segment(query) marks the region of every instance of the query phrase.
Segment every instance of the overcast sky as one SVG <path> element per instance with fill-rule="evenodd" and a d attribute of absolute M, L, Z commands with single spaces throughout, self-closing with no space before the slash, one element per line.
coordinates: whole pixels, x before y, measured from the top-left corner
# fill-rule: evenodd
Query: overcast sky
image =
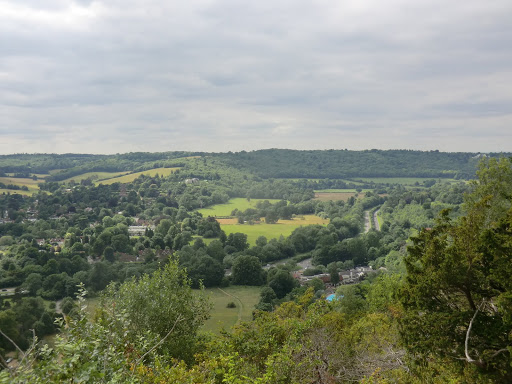
<path fill-rule="evenodd" d="M 367 0 L 277 0 L 269 1 L 201 0 L 197 1 L 117 0 L 94 1 L 80 0 L 0 0 L 0 153 L 40 152 L 119 153 L 137 151 L 195 150 L 212 152 L 249 150 L 267 148 L 324 149 L 411 149 L 451 151 L 512 151 L 512 1 Z"/>

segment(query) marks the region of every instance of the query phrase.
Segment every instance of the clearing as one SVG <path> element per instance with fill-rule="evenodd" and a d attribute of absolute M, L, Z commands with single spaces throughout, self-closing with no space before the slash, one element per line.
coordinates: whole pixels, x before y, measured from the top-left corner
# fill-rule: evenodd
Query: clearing
<path fill-rule="evenodd" d="M 326 201 L 338 201 L 340 200 L 347 201 L 349 198 L 357 196 L 357 192 L 315 192 L 315 196 L 314 198 L 315 200 Z M 361 198 L 365 195 L 361 193 L 356 197 Z"/>
<path fill-rule="evenodd" d="M 259 224 L 222 224 L 221 219 L 221 229 L 227 233 L 225 234 L 236 233 L 238 232 L 247 234 L 249 244 L 255 245 L 257 238 L 261 236 L 265 236 L 269 240 L 274 238 L 278 239 L 281 235 L 287 237 L 298 227 L 316 224 L 323 225 L 327 225 L 330 221 L 327 219 L 323 219 L 314 215 L 305 215 L 303 216 L 296 217 L 291 220 L 280 220 L 275 224 L 267 224 L 263 222 Z M 237 220 L 235 219 L 227 219 L 230 220 Z"/>
<path fill-rule="evenodd" d="M 62 181 L 66 183 L 73 181 L 79 184 L 82 180 L 89 179 L 96 182 L 97 181 L 109 179 L 125 175 L 130 172 L 127 171 L 123 172 L 90 172 L 71 177 Z"/>
<path fill-rule="evenodd" d="M 128 183 L 132 182 L 140 176 L 143 175 L 150 176 L 152 177 L 157 175 L 162 176 L 168 176 L 173 173 L 181 167 L 176 167 L 174 168 L 159 168 L 123 175 L 125 176 L 116 177 L 106 180 L 96 182 L 96 184 L 102 184 L 109 185 L 115 183 Z"/>
<path fill-rule="evenodd" d="M 197 210 L 205 217 L 209 216 L 216 217 L 222 217 L 231 216 L 231 212 L 236 209 L 240 211 L 244 211 L 250 208 L 256 208 L 256 203 L 261 202 L 267 200 L 272 204 L 281 200 L 276 199 L 252 199 L 248 200 L 245 198 L 234 198 L 223 204 L 217 204 L 210 207 L 204 208 Z"/>
<path fill-rule="evenodd" d="M 228 330 L 239 321 L 248 321 L 252 319 L 252 312 L 255 305 L 259 302 L 261 289 L 263 287 L 239 286 L 231 286 L 223 288 L 209 288 L 205 290 L 210 296 L 213 306 L 211 313 L 211 318 L 206 321 L 203 330 L 218 333 L 223 329 Z M 231 302 L 235 303 L 236 308 L 227 308 L 227 304 Z"/>
<path fill-rule="evenodd" d="M 4 189 L 0 190 L 0 191 L 4 192 L 18 193 L 24 195 L 30 195 L 39 191 L 38 183 L 42 182 L 39 180 L 34 180 L 31 178 L 24 178 L 4 177 L 0 177 L 0 183 L 7 185 L 12 184 L 20 187 L 25 186 L 28 188 L 28 191 L 16 190 Z"/>

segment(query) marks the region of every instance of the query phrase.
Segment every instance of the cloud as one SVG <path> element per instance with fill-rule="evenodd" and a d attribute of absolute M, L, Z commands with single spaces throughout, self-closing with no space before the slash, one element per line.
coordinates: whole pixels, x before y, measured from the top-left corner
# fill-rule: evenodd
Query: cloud
<path fill-rule="evenodd" d="M 509 1 L 448 3 L 437 0 L 347 1 L 342 2 L 293 0 L 246 2 L 227 0 L 205 0 L 178 2 L 128 0 L 94 1 L 51 0 L 44 1 L 0 1 L 0 153 L 25 152 L 72 152 L 111 153 L 130 151 L 196 150 L 219 151 L 276 147 L 297 148 L 391 148 L 440 149 L 450 151 L 512 151 L 510 133 L 512 94 L 508 86 L 512 81 L 512 51 L 507 47 L 512 39 L 512 27 L 508 19 L 512 9 Z"/>

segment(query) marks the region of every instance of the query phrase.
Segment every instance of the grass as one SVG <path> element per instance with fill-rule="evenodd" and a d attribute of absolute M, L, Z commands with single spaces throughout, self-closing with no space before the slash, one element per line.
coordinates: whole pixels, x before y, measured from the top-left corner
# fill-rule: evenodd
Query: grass
<path fill-rule="evenodd" d="M 203 330 L 217 333 L 223 328 L 227 330 L 237 323 L 239 320 L 244 321 L 252 320 L 252 312 L 255 305 L 259 302 L 261 287 L 239 286 L 231 286 L 223 288 L 207 288 L 206 292 L 213 304 L 213 308 L 210 314 L 211 316 L 204 325 Z M 89 317 L 94 316 L 96 308 L 100 305 L 100 297 L 93 297 L 91 298 L 86 298 L 86 303 L 87 307 L 86 311 Z M 237 308 L 227 308 L 228 302 L 234 302 Z"/>
<path fill-rule="evenodd" d="M 280 200 L 274 199 L 252 199 L 248 201 L 246 198 L 232 198 L 227 203 L 214 205 L 210 207 L 204 208 L 198 210 L 204 217 L 209 216 L 231 216 L 231 212 L 236 208 L 241 211 L 251 208 L 256 208 L 256 205 L 258 202 L 267 200 L 271 203 L 275 203 Z"/>
<path fill-rule="evenodd" d="M 0 177 L 0 182 L 6 185 L 10 184 L 20 186 L 20 187 L 25 186 L 28 188 L 28 191 L 1 189 L 0 191 L 9 191 L 12 193 L 18 193 L 24 195 L 31 195 L 39 190 L 39 185 L 38 187 L 39 180 L 34 180 L 31 178 L 24 178 L 4 177 Z"/>
<path fill-rule="evenodd" d="M 96 182 L 96 184 L 100 184 L 109 185 L 115 183 L 128 183 L 132 182 L 140 176 L 142 175 L 153 176 L 157 175 L 163 176 L 167 176 L 173 173 L 180 168 L 176 167 L 174 168 L 159 168 L 138 172 L 124 175 L 124 176 L 115 177 L 110 179 Z"/>
<path fill-rule="evenodd" d="M 323 219 L 314 215 L 304 215 L 303 219 L 298 217 L 291 220 L 280 220 L 275 224 L 269 224 L 263 223 L 251 225 L 247 224 L 221 224 L 221 229 L 224 230 L 227 234 L 240 232 L 246 234 L 248 238 L 248 244 L 255 245 L 257 238 L 261 236 L 265 236 L 269 240 L 274 238 L 278 239 L 281 235 L 285 237 L 289 236 L 297 228 L 303 226 L 316 224 L 325 225 L 329 223 L 329 219 Z"/>
<path fill-rule="evenodd" d="M 62 181 L 65 183 L 69 183 L 67 182 L 73 181 L 77 183 L 81 182 L 82 180 L 89 179 L 96 181 L 114 178 L 123 175 L 127 174 L 129 172 L 90 172 L 86 173 L 71 177 Z"/>
<path fill-rule="evenodd" d="M 210 288 L 206 290 L 213 304 L 213 308 L 211 312 L 211 318 L 207 320 L 203 327 L 203 330 L 217 333 L 224 329 L 228 330 L 239 321 L 248 321 L 252 319 L 252 312 L 255 306 L 259 301 L 260 297 L 261 287 L 237 286 L 232 286 L 224 288 Z M 234 301 L 236 308 L 227 308 L 227 304 Z"/>
<path fill-rule="evenodd" d="M 26 196 L 31 196 L 36 192 L 34 191 L 28 191 L 18 190 L 4 189 L 0 188 L 0 194 L 18 194 Z"/>
<path fill-rule="evenodd" d="M 326 201 L 336 201 L 341 200 L 346 201 L 351 197 L 355 196 L 358 192 L 315 192 L 315 200 Z M 358 196 L 358 198 L 361 198 L 365 195 L 361 192 Z"/>
<path fill-rule="evenodd" d="M 357 193 L 357 190 L 355 189 L 323 189 L 321 190 L 316 190 L 313 192 L 318 193 Z M 360 193 L 364 193 L 368 191 L 372 191 L 372 189 L 362 189 Z"/>

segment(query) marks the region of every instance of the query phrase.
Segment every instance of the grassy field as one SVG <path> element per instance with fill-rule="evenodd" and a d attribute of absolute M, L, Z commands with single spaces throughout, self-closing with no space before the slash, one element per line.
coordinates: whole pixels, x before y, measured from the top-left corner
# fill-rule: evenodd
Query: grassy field
<path fill-rule="evenodd" d="M 315 192 L 315 196 L 314 198 L 315 200 L 326 201 L 336 201 L 340 200 L 347 201 L 350 197 L 354 196 L 358 193 L 356 192 Z M 358 198 L 361 198 L 365 195 L 361 192 L 358 196 Z"/>
<path fill-rule="evenodd" d="M 203 328 L 205 331 L 218 332 L 224 328 L 228 330 L 239 321 L 247 321 L 252 319 L 252 312 L 255 305 L 259 302 L 261 287 L 234 286 L 223 288 L 210 288 L 206 290 L 210 297 L 213 304 L 213 308 L 211 312 L 211 318 L 207 320 Z M 236 308 L 227 308 L 227 304 L 234 301 Z"/>
<path fill-rule="evenodd" d="M 174 168 L 159 168 L 123 175 L 125 176 L 116 177 L 106 180 L 96 182 L 96 184 L 103 184 L 108 185 L 119 182 L 120 183 L 129 183 L 133 181 L 141 175 L 154 176 L 157 174 L 161 176 L 167 176 L 181 168 L 178 167 Z"/>
<path fill-rule="evenodd" d="M 198 210 L 204 217 L 209 216 L 231 216 L 231 212 L 236 208 L 241 211 L 251 208 L 255 208 L 257 203 L 261 201 L 267 200 L 271 203 L 275 203 L 279 201 L 274 199 L 252 199 L 249 201 L 245 198 L 234 198 L 223 204 L 218 204 L 207 208 L 203 208 Z"/>
<path fill-rule="evenodd" d="M 51 175 L 49 174 L 32 174 L 34 175 L 40 179 L 44 179 L 49 176 Z"/>
<path fill-rule="evenodd" d="M 280 220 L 275 224 L 268 224 L 264 223 L 251 225 L 247 224 L 221 224 L 221 229 L 225 231 L 227 235 L 238 232 L 247 234 L 249 244 L 255 245 L 256 241 L 259 236 L 265 236 L 268 240 L 282 236 L 287 237 L 298 227 L 315 224 L 326 225 L 329 223 L 329 219 L 323 219 L 314 215 L 304 215 L 303 219 L 298 217 L 291 220 Z"/>
<path fill-rule="evenodd" d="M 36 191 L 28 191 L 18 190 L 4 189 L 0 188 L 0 194 L 18 194 L 26 196 L 31 196 Z"/>
<path fill-rule="evenodd" d="M 110 179 L 124 175 L 125 175 L 129 172 L 89 172 L 80 175 L 74 176 L 70 178 L 63 180 L 64 183 L 69 182 L 73 180 L 73 181 L 77 183 L 81 182 L 81 181 L 89 178 L 94 181 L 104 180 L 106 179 Z"/>
<path fill-rule="evenodd" d="M 247 321 L 252 319 L 252 312 L 255 305 L 259 302 L 261 287 L 239 286 L 231 286 L 223 288 L 207 288 L 206 292 L 212 302 L 213 306 L 210 319 L 207 320 L 203 328 L 204 331 L 218 332 L 223 328 L 227 330 L 237 323 L 240 320 Z M 100 305 L 100 297 L 86 298 L 86 303 L 87 307 L 86 311 L 90 317 L 94 316 L 96 308 Z M 236 308 L 227 308 L 227 304 L 234 301 Z"/>
<path fill-rule="evenodd" d="M 321 190 L 314 190 L 315 193 L 357 193 L 356 189 L 323 189 Z M 363 193 L 367 191 L 371 191 L 371 189 L 362 189 L 362 192 L 360 193 Z"/>
<path fill-rule="evenodd" d="M 8 191 L 18 193 L 25 195 L 30 195 L 39 191 L 38 183 L 42 182 L 31 178 L 24 178 L 4 177 L 0 177 L 0 182 L 6 184 L 6 185 L 10 184 L 20 186 L 20 187 L 25 186 L 28 188 L 28 192 L 26 191 L 6 190 L 2 189 L 1 191 Z"/>

